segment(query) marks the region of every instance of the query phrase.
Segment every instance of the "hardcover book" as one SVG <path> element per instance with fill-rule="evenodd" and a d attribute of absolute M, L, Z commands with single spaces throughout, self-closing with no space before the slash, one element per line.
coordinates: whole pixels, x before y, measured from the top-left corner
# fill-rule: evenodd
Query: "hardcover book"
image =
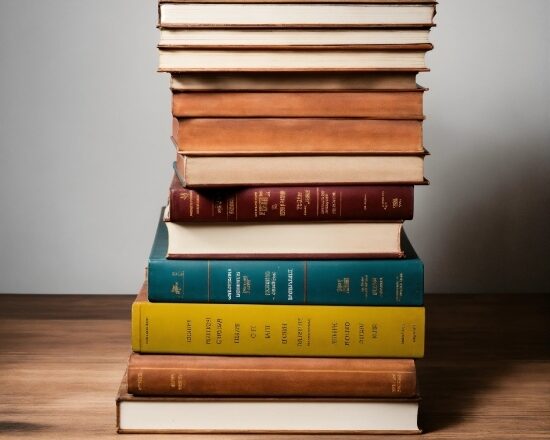
<path fill-rule="evenodd" d="M 306 155 L 276 156 L 197 156 L 177 154 L 176 168 L 186 187 L 263 186 L 332 185 L 375 184 L 424 184 L 424 152 L 417 155 Z"/>
<path fill-rule="evenodd" d="M 310 260 L 195 260 L 167 259 L 168 241 L 167 227 L 160 218 L 148 264 L 148 299 L 152 302 L 188 302 L 284 304 L 383 305 L 423 305 L 423 263 L 416 255 L 407 239 L 403 235 L 403 246 L 406 258 L 393 260 L 340 260 L 336 261 Z"/>
<path fill-rule="evenodd" d="M 349 222 L 345 224 L 334 222 L 236 223 L 184 223 L 166 222 L 168 233 L 168 258 L 179 259 L 235 259 L 239 260 L 250 259 L 326 259 L 401 258 L 404 254 L 401 244 L 402 222 Z"/>
<path fill-rule="evenodd" d="M 180 354 L 322 357 L 353 357 L 422 358 L 424 353 L 424 334 L 425 328 L 424 307 L 375 307 L 303 305 L 223 304 L 189 303 L 152 303 L 147 300 L 147 287 L 145 283 L 132 306 L 132 350 L 139 353 Z"/>
<path fill-rule="evenodd" d="M 210 188 L 189 189 L 182 185 L 183 178 L 175 173 L 170 186 L 169 195 L 169 210 L 166 215 L 167 221 L 180 222 L 256 222 L 321 221 L 378 220 L 402 220 L 413 219 L 414 187 L 410 185 L 359 185 L 337 186 L 301 186 Z"/>
<path fill-rule="evenodd" d="M 356 70 L 362 71 L 379 70 L 427 71 L 425 60 L 425 53 L 432 48 L 431 44 L 420 47 L 413 46 L 409 48 L 405 46 L 389 49 L 367 49 L 348 47 L 347 49 L 319 47 L 314 50 L 310 48 L 278 49 L 277 50 L 256 48 L 242 49 L 225 48 L 205 49 L 191 47 L 186 49 L 164 48 L 159 48 L 159 72 L 222 71 L 296 71 L 325 70 L 329 71 Z"/>
<path fill-rule="evenodd" d="M 394 433 L 411 434 L 420 432 L 417 422 L 419 398 L 401 399 L 313 398 L 219 397 L 141 397 L 128 394 L 126 374 L 122 380 L 116 401 L 117 411 L 117 432 L 122 433 L 254 433 L 324 433 Z"/>
<path fill-rule="evenodd" d="M 416 88 L 416 72 L 401 72 L 397 71 L 383 72 L 333 72 L 312 71 L 308 72 L 235 72 L 228 73 L 220 72 L 198 72 L 175 73 L 171 75 L 170 88 L 175 91 L 264 91 L 291 91 L 358 90 L 385 90 L 390 91 Z"/>
<path fill-rule="evenodd" d="M 133 395 L 150 396 L 193 396 L 322 397 L 397 398 L 417 396 L 415 367 L 413 359 L 312 358 L 233 356 L 156 355 L 132 353 L 129 359 L 128 368 L 128 392 Z"/>
<path fill-rule="evenodd" d="M 429 29 L 310 29 L 231 29 L 185 28 L 181 29 L 167 28 L 161 28 L 159 47 L 165 48 L 176 47 L 182 48 L 191 47 L 213 48 L 228 47 L 271 47 L 275 48 L 286 47 L 348 46 L 370 46 L 375 47 L 397 45 L 406 45 L 429 44 Z"/>
<path fill-rule="evenodd" d="M 422 143 L 422 120 L 347 118 L 217 118 L 210 117 L 182 119 L 173 118 L 173 138 L 177 144 L 178 152 L 189 155 L 292 154 L 339 154 L 352 153 L 356 154 L 369 153 L 404 154 L 411 153 L 418 154 L 424 151 Z"/>
<path fill-rule="evenodd" d="M 345 28 L 356 27 L 429 27 L 433 25 L 433 17 L 435 13 L 435 4 L 402 4 L 398 5 L 366 3 L 360 4 L 330 3 L 286 3 L 274 4 L 260 2 L 256 3 L 176 3 L 162 2 L 159 6 L 159 27 L 164 28 L 180 28 L 203 27 L 213 28 L 238 27 L 251 27 L 256 28 L 269 27 L 312 27 L 316 28 L 325 27 Z"/>
<path fill-rule="evenodd" d="M 275 118 L 363 118 L 393 120 L 406 119 L 423 120 L 422 100 L 424 89 L 416 88 L 412 90 L 395 91 L 315 92 L 302 91 L 288 92 L 192 92 L 172 93 L 172 115 L 178 118 L 249 118 L 254 117 Z M 330 121 L 316 121 L 318 126 Z M 355 142 L 361 141 L 353 137 Z"/>

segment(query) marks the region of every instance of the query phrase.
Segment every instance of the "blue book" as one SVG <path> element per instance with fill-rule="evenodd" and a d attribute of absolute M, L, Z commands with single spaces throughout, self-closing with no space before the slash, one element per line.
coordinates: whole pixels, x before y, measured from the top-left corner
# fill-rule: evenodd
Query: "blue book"
<path fill-rule="evenodd" d="M 423 264 L 404 235 L 403 235 L 405 255 L 403 259 L 335 260 L 184 260 L 167 259 L 168 233 L 161 214 L 148 264 L 148 300 L 153 302 L 247 303 L 254 304 L 291 304 L 389 306 L 401 305 L 408 306 L 423 305 L 424 277 Z"/>

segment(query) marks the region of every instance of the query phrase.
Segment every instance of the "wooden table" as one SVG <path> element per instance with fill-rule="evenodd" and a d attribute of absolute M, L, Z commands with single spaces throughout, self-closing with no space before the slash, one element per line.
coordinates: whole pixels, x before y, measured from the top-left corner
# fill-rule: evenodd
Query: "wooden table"
<path fill-rule="evenodd" d="M 421 425 L 425 431 L 421 439 L 550 439 L 550 295 L 529 294 L 519 295 L 427 295 L 427 357 L 417 363 L 422 397 Z M 114 398 L 130 351 L 130 296 L 0 295 L 0 438 L 50 439 L 107 438 L 129 439 L 173 438 L 181 436 L 116 435 Z M 408 439 L 412 436 L 377 436 L 375 438 Z M 269 436 L 287 439 L 297 436 Z M 210 436 L 183 436 L 203 439 Z M 248 435 L 244 438 L 256 438 L 260 436 Z M 366 436 L 345 436 L 351 438 Z"/>

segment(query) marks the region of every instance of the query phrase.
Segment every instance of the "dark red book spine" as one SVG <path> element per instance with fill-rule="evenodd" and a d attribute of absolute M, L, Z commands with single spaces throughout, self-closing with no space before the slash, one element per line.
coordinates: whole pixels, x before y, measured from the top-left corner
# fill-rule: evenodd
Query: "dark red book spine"
<path fill-rule="evenodd" d="M 199 190 L 185 189 L 175 175 L 170 188 L 170 206 L 169 219 L 173 222 L 243 222 L 314 221 L 367 220 L 404 220 L 411 219 L 413 215 L 413 186 L 403 185 L 335 186 L 305 186 L 238 188 L 210 188 Z"/>

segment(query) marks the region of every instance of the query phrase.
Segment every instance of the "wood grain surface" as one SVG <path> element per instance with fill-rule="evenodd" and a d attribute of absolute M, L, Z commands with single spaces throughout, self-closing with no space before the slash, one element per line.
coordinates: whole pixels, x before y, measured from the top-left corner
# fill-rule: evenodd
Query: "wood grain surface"
<path fill-rule="evenodd" d="M 550 295 L 529 294 L 519 295 L 498 295 L 427 295 L 427 357 L 417 363 L 422 398 L 420 423 L 425 432 L 423 439 L 550 439 Z M 115 395 L 130 352 L 130 296 L 0 295 L 0 438 L 48 439 L 115 438 Z M 260 438 L 256 435 L 237 436 L 164 435 L 121 435 L 118 439 L 183 438 Z M 294 439 L 298 435 L 260 436 L 272 439 Z M 408 439 L 412 436 L 377 436 L 373 438 Z M 334 439 L 338 435 L 316 436 L 310 438 Z M 363 438 L 367 436 L 345 436 L 345 438 Z"/>

